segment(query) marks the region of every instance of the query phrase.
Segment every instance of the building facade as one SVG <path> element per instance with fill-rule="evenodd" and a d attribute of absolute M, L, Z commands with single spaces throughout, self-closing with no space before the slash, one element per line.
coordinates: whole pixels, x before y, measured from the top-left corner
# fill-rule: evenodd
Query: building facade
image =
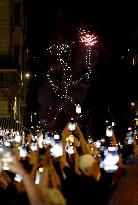
<path fill-rule="evenodd" d="M 28 78 L 26 78 L 26 72 L 28 72 L 28 68 L 29 50 L 27 43 L 27 17 L 25 11 L 24 0 L 0 0 L 0 127 L 7 128 L 13 128 L 6 121 L 5 119 L 9 120 L 9 118 L 18 123 L 22 125 L 24 124 L 25 112 L 27 105 L 27 100 Z"/>

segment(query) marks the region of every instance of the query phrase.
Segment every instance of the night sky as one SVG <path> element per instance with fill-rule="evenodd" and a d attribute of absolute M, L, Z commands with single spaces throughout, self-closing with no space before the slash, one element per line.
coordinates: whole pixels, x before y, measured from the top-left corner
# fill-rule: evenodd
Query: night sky
<path fill-rule="evenodd" d="M 76 0 L 74 5 L 72 2 L 64 1 L 48 1 L 46 2 L 41 0 L 39 5 L 37 1 L 33 1 L 32 6 L 32 12 L 33 34 L 34 40 L 36 40 L 39 45 L 40 42 L 47 43 L 51 40 L 56 40 L 60 35 L 64 36 L 64 39 L 67 40 L 75 34 L 77 27 L 83 24 L 89 29 L 94 30 L 98 33 L 110 44 L 115 44 L 119 39 L 119 44 L 121 41 L 123 46 L 129 35 L 136 27 L 137 22 L 137 18 L 136 5 L 132 2 L 131 4 L 124 1 L 116 2 L 118 1 L 113 1 L 109 3 L 108 1 L 101 3 L 101 1 L 86 1 L 78 4 Z M 41 40 L 38 38 L 41 37 Z"/>
<path fill-rule="evenodd" d="M 136 6 L 134 3 L 128 4 L 125 1 L 121 3 L 116 1 L 112 1 L 104 3 L 91 1 L 80 2 L 74 1 L 75 4 L 67 1 L 61 2 L 45 1 L 33 1 L 30 0 L 30 11 L 31 35 L 30 40 L 32 48 L 32 53 L 35 58 L 32 63 L 32 73 L 46 73 L 48 68 L 48 63 L 46 56 L 46 49 L 54 43 L 64 43 L 71 44 L 72 41 L 77 41 L 77 33 L 79 28 L 82 27 L 94 33 L 98 36 L 98 44 L 95 50 L 96 55 L 94 68 L 95 72 L 90 85 L 82 101 L 84 110 L 90 110 L 90 114 L 92 119 L 92 127 L 94 126 L 97 134 L 99 128 L 97 124 L 102 124 L 108 111 L 112 113 L 122 121 L 124 121 L 123 114 L 125 107 L 123 103 L 128 101 L 127 90 L 127 77 L 123 77 L 129 75 L 125 71 L 125 66 L 122 61 L 123 56 L 127 55 L 127 51 L 133 39 L 133 35 L 131 35 L 137 31 L 137 23 L 138 15 L 136 11 Z M 41 82 L 37 88 L 39 95 L 39 104 L 43 104 L 41 112 L 45 113 L 48 111 L 45 107 L 45 98 L 47 98 L 47 104 L 51 100 L 49 99 L 50 93 L 47 83 L 43 83 Z M 74 67 L 80 65 L 82 60 L 77 59 L 79 49 L 76 45 L 76 51 L 74 51 Z"/>

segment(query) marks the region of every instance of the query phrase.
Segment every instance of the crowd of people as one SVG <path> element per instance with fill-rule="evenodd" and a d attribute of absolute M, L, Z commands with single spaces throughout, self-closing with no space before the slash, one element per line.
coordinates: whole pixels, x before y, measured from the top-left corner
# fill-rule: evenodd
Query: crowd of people
<path fill-rule="evenodd" d="M 137 165 L 138 161 L 137 156 L 138 150 L 137 133 L 132 131 L 131 136 L 122 138 L 123 140 L 119 141 L 115 135 L 113 127 L 111 127 L 111 135 L 95 142 L 92 138 L 86 138 L 78 124 L 76 124 L 74 129 L 70 130 L 67 122 L 60 135 L 47 133 L 37 132 L 35 135 L 31 132 L 25 135 L 23 132 L 10 133 L 12 131 L 0 132 L 1 139 L 0 144 L 0 197 L 4 205 L 30 205 L 83 205 L 87 204 L 100 205 L 118 205 L 125 204 L 138 205 L 137 188 Z"/>

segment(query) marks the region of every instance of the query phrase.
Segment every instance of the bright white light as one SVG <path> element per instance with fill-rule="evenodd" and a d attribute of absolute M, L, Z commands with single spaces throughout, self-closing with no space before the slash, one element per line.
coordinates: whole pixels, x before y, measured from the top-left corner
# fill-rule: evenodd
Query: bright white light
<path fill-rule="evenodd" d="M 21 147 L 19 148 L 20 150 L 20 157 L 26 157 L 27 155 L 27 151 L 25 147 Z"/>
<path fill-rule="evenodd" d="M 104 168 L 106 171 L 110 172 L 114 171 L 118 169 L 118 165 L 117 164 L 119 160 L 118 148 L 116 147 L 107 147 L 109 148 L 105 150 L 104 153 L 105 159 L 101 162 L 100 166 Z"/>
<path fill-rule="evenodd" d="M 30 74 L 28 73 L 26 73 L 25 76 L 27 79 L 30 78 Z"/>
<path fill-rule="evenodd" d="M 67 138 L 71 141 L 69 142 L 74 142 L 74 137 L 75 136 L 71 135 Z"/>
<path fill-rule="evenodd" d="M 112 122 L 112 128 L 115 124 L 115 122 Z"/>
<path fill-rule="evenodd" d="M 99 140 L 95 142 L 96 147 L 99 148 L 100 148 L 101 144 L 101 140 L 100 142 Z"/>
<path fill-rule="evenodd" d="M 76 107 L 76 113 L 79 114 L 81 113 L 81 108 L 80 104 L 77 104 Z"/>
<path fill-rule="evenodd" d="M 14 138 L 15 142 L 19 143 L 21 140 L 21 135 L 17 134 L 15 136 L 15 140 Z"/>
<path fill-rule="evenodd" d="M 108 154 L 105 158 L 104 162 L 105 166 L 110 165 L 110 166 L 113 165 L 117 164 L 117 163 L 119 160 L 119 156 L 118 155 L 114 155 L 114 156 L 110 153 L 108 153 Z"/>
<path fill-rule="evenodd" d="M 74 147 L 73 146 L 69 146 L 66 148 L 66 152 L 70 154 L 73 154 L 74 152 Z"/>
<path fill-rule="evenodd" d="M 54 134 L 54 139 L 60 139 L 60 136 L 58 134 Z"/>
<path fill-rule="evenodd" d="M 55 144 L 50 150 L 52 156 L 57 157 L 59 157 L 63 155 L 63 153 L 62 146 L 58 144 Z"/>
<path fill-rule="evenodd" d="M 3 148 L 1 146 L 0 148 L 0 152 L 3 152 Z"/>
<path fill-rule="evenodd" d="M 106 129 L 106 136 L 111 137 L 112 135 L 112 129 L 109 125 Z"/>
<path fill-rule="evenodd" d="M 118 169 L 118 165 L 105 165 L 104 168 L 105 171 L 107 171 L 111 170 L 116 171 Z"/>
<path fill-rule="evenodd" d="M 73 123 L 74 122 L 69 122 L 68 124 L 68 128 L 70 131 L 74 131 L 76 127 L 75 122 Z"/>
<path fill-rule="evenodd" d="M 36 151 L 37 149 L 37 143 L 31 143 L 31 146 L 30 147 L 32 151 Z"/>
<path fill-rule="evenodd" d="M 108 151 L 117 151 L 119 149 L 116 147 L 108 147 Z"/>
<path fill-rule="evenodd" d="M 22 177 L 18 174 L 16 174 L 14 178 L 15 181 L 17 182 L 21 182 L 23 178 L 24 177 Z"/>
<path fill-rule="evenodd" d="M 40 167 L 39 170 L 40 173 L 44 172 L 43 171 L 43 167 Z"/>

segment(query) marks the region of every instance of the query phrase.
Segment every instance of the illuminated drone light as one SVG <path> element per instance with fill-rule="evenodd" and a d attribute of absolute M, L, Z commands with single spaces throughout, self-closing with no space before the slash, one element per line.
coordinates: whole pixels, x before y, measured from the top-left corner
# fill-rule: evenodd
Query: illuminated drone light
<path fill-rule="evenodd" d="M 55 45 L 55 44 L 50 47 L 49 48 L 48 50 L 50 55 L 55 55 L 55 57 L 62 71 L 62 78 L 63 76 L 62 84 L 64 88 L 64 89 L 57 85 L 56 84 L 55 80 L 52 75 L 51 75 L 56 68 L 54 65 L 52 70 L 52 68 L 48 70 L 47 77 L 53 91 L 57 95 L 59 99 L 65 100 L 69 100 L 70 102 L 74 104 L 74 101 L 70 95 L 69 97 L 69 91 L 70 87 L 80 83 L 80 82 L 86 75 L 89 80 L 90 76 L 92 67 L 92 50 L 91 46 L 95 44 L 96 40 L 96 38 L 95 36 L 90 34 L 90 33 L 83 30 L 80 34 L 81 40 L 84 44 L 88 46 L 88 48 L 86 54 L 86 61 L 88 69 L 88 72 L 86 73 L 79 79 L 74 82 L 72 78 L 73 77 L 71 68 L 68 64 L 68 62 L 71 56 L 71 50 L 69 46 L 65 44 Z M 56 122 L 55 121 L 62 108 L 63 107 L 59 108 L 57 113 L 53 119 L 54 119 L 52 124 Z M 60 90 L 64 92 L 61 95 Z M 56 92 L 59 91 L 59 93 Z"/>

